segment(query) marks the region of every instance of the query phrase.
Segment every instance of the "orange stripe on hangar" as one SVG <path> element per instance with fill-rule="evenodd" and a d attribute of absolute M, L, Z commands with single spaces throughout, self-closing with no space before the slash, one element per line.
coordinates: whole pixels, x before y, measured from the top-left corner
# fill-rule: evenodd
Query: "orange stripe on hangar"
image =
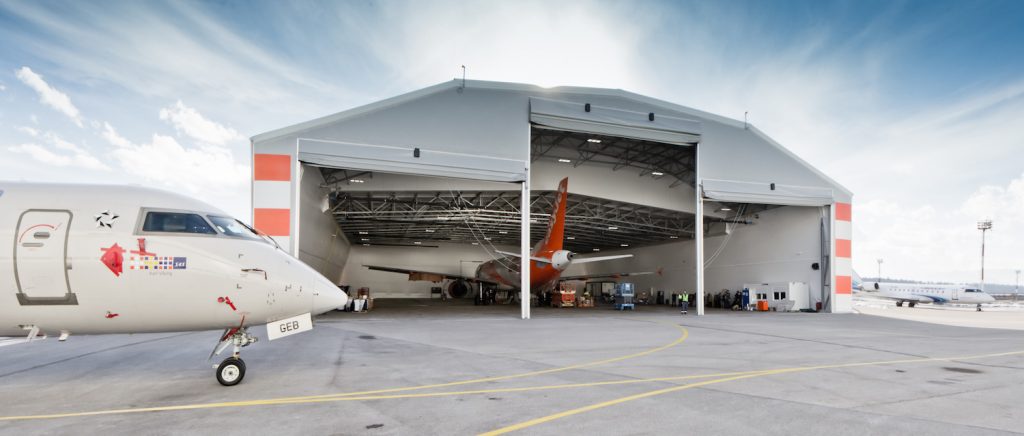
<path fill-rule="evenodd" d="M 852 205 L 849 203 L 840 203 L 838 201 L 835 205 L 835 212 L 836 220 L 845 221 L 852 221 Z"/>
<path fill-rule="evenodd" d="M 835 294 L 852 294 L 852 276 L 835 276 Z"/>
<path fill-rule="evenodd" d="M 836 239 L 835 256 L 839 258 L 852 258 L 852 244 L 851 240 L 843 239 Z"/>
<path fill-rule="evenodd" d="M 261 181 L 291 181 L 291 155 L 265 154 L 256 154 L 253 156 L 254 176 L 254 180 Z"/>
<path fill-rule="evenodd" d="M 290 236 L 290 209 L 254 208 L 254 228 L 271 236 Z"/>

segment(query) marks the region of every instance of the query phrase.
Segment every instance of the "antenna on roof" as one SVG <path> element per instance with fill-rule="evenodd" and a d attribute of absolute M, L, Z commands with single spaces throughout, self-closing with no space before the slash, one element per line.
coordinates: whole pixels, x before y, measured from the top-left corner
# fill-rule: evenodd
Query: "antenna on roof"
<path fill-rule="evenodd" d="M 747 129 L 748 127 L 748 111 L 745 111 L 744 114 L 744 129 Z"/>
<path fill-rule="evenodd" d="M 465 65 L 461 65 L 462 71 L 462 82 L 459 88 L 457 88 L 457 93 L 462 93 L 465 88 L 465 83 L 466 77 L 465 79 L 466 73 L 466 67 Z"/>

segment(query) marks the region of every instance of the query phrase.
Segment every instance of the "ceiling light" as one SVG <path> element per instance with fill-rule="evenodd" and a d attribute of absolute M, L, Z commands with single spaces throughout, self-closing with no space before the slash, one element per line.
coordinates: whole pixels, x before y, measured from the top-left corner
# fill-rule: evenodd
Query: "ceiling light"
<path fill-rule="evenodd" d="M 368 241 L 371 239 L 367 238 L 361 238 L 361 241 Z"/>
<path fill-rule="evenodd" d="M 618 227 L 614 226 L 610 226 L 609 225 L 608 230 L 618 230 Z"/>
<path fill-rule="evenodd" d="M 560 158 L 559 157 L 558 162 L 565 163 L 570 163 L 571 161 L 570 159 Z"/>
<path fill-rule="evenodd" d="M 501 230 L 497 233 L 502 234 L 506 234 L 509 232 L 502 230 Z"/>
<path fill-rule="evenodd" d="M 479 243 L 477 242 L 472 242 L 472 245 L 479 245 Z"/>
<path fill-rule="evenodd" d="M 489 237 L 485 237 L 484 239 L 485 241 L 489 241 L 492 239 Z"/>
<path fill-rule="evenodd" d="M 629 245 L 630 244 L 626 244 L 624 243 L 619 245 L 622 247 L 628 247 Z"/>
<path fill-rule="evenodd" d="M 655 171 L 651 173 L 654 176 L 663 176 L 664 174 L 663 172 Z"/>
<path fill-rule="evenodd" d="M 565 238 L 568 240 L 573 240 L 576 238 L 574 237 L 570 236 Z"/>
<path fill-rule="evenodd" d="M 718 210 L 720 211 L 731 211 L 732 209 L 728 207 L 723 207 Z"/>
<path fill-rule="evenodd" d="M 675 235 L 670 235 L 669 238 L 672 239 L 678 239 L 679 237 Z"/>
<path fill-rule="evenodd" d="M 419 241 L 415 241 L 414 244 L 416 245 L 420 245 L 423 244 Z"/>
<path fill-rule="evenodd" d="M 602 141 L 603 140 L 593 138 L 589 138 L 588 140 L 587 138 L 587 142 L 594 143 L 601 143 Z"/>
<path fill-rule="evenodd" d="M 430 233 L 432 233 L 436 231 L 433 229 L 425 229 L 425 232 Z"/>
<path fill-rule="evenodd" d="M 366 231 L 359 231 L 358 234 L 362 235 L 366 235 L 369 233 Z"/>
<path fill-rule="evenodd" d="M 365 246 L 370 246 L 370 244 L 364 243 L 364 244 L 361 245 Z"/>
<path fill-rule="evenodd" d="M 592 248 L 592 251 L 597 252 L 601 251 L 600 250 L 599 248 Z"/>
<path fill-rule="evenodd" d="M 358 179 L 350 179 L 349 182 L 354 183 L 364 183 L 364 180 Z"/>

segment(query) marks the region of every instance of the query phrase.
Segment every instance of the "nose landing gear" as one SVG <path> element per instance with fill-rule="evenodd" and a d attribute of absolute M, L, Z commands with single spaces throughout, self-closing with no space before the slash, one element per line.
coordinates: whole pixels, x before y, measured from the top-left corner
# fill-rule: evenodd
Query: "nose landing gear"
<path fill-rule="evenodd" d="M 239 327 L 226 330 L 220 341 L 210 356 L 219 355 L 228 345 L 234 345 L 232 356 L 225 359 L 216 368 L 216 377 L 219 383 L 225 386 L 234 386 L 241 382 L 245 375 L 246 367 L 244 362 L 240 357 L 241 348 L 257 342 L 258 338 L 248 333 L 247 327 Z"/>
<path fill-rule="evenodd" d="M 982 306 L 979 302 L 976 307 L 976 311 L 979 312 L 983 311 L 982 310 Z"/>

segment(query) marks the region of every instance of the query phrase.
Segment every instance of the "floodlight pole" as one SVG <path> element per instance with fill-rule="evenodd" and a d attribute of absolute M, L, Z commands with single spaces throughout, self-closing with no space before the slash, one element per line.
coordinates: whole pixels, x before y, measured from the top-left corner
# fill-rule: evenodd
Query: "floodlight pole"
<path fill-rule="evenodd" d="M 883 260 L 882 258 L 878 258 L 877 260 L 878 266 L 878 273 L 877 277 L 876 282 L 880 282 L 881 280 L 881 266 L 883 262 Z"/>
<path fill-rule="evenodd" d="M 981 261 L 981 289 L 984 293 L 986 291 L 985 286 L 984 265 L 985 249 L 985 237 L 986 231 L 992 228 L 992 220 L 984 220 L 978 222 L 978 229 L 982 231 Z"/>

